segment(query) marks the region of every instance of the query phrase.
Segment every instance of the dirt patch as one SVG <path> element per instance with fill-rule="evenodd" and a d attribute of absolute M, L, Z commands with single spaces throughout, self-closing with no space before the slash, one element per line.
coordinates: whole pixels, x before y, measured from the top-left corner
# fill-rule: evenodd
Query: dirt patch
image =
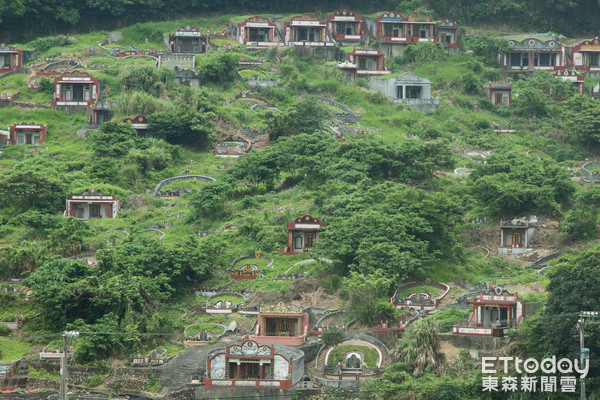
<path fill-rule="evenodd" d="M 534 293 L 545 293 L 546 291 L 539 282 L 533 282 L 527 285 L 519 284 L 514 285 L 508 284 L 504 287 L 510 293 L 518 293 L 520 297 L 525 294 Z"/>
<path fill-rule="evenodd" d="M 269 140 L 269 136 L 266 134 L 262 135 L 260 135 L 251 140 L 252 144 L 252 148 L 258 150 L 262 149 L 266 147 L 269 147 L 273 145 L 273 142 Z"/>
<path fill-rule="evenodd" d="M 477 225 L 468 225 L 465 229 L 467 234 L 472 240 L 471 245 L 476 246 L 486 247 L 494 254 L 500 243 L 500 231 L 498 225 Z"/>
<path fill-rule="evenodd" d="M 232 122 L 226 121 L 218 117 L 215 123 L 215 127 L 217 134 L 217 141 L 223 140 L 231 136 L 240 136 L 240 130 L 238 126 Z"/>
<path fill-rule="evenodd" d="M 537 228 L 535 234 L 532 239 L 530 244 L 535 248 L 556 249 L 560 247 L 561 241 L 558 230 L 558 222 L 554 221 L 549 222 L 551 223 L 545 223 L 541 226 Z"/>
<path fill-rule="evenodd" d="M 458 360 L 460 356 L 460 348 L 456 347 L 451 341 L 441 340 L 440 343 L 440 350 L 439 348 L 440 353 L 444 354 L 445 359 L 447 364 L 452 364 Z"/>
<path fill-rule="evenodd" d="M 139 208 L 146 207 L 147 205 L 144 196 L 140 195 L 135 195 L 135 194 L 130 196 L 128 203 L 129 204 L 129 208 Z"/>
<path fill-rule="evenodd" d="M 313 278 L 297 278 L 287 291 L 283 292 L 261 292 L 255 293 L 247 303 L 249 306 L 259 306 L 263 304 L 272 304 L 280 302 L 301 306 L 322 307 L 322 308 L 337 309 L 341 308 L 342 304 L 340 299 L 334 295 L 326 293 L 322 287 L 318 287 L 318 280 Z"/>

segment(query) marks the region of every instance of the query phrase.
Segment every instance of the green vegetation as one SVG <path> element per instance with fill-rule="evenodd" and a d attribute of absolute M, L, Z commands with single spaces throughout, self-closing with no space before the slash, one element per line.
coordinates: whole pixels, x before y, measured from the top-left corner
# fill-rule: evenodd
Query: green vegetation
<path fill-rule="evenodd" d="M 234 268 L 241 268 L 243 265 L 252 264 L 258 265 L 260 270 L 262 270 L 268 266 L 269 262 L 270 261 L 264 258 L 248 258 L 239 261 L 235 264 Z"/>
<path fill-rule="evenodd" d="M 461 309 L 452 307 L 437 313 L 430 318 L 435 321 L 438 329 L 441 332 L 452 332 L 452 325 L 463 324 L 467 320 L 472 312 L 472 309 L 462 310 Z M 519 296 L 519 300 L 528 301 L 523 299 L 523 296 Z"/>
<path fill-rule="evenodd" d="M 46 108 L 52 99 L 52 80 L 39 78 L 40 91 L 27 90 L 28 77 L 18 73 L 0 80 L 0 90 L 20 91 L 19 100 L 42 105 L 0 108 L 0 119 L 6 125 L 27 120 L 48 125 L 47 149 L 40 154 L 25 153 L 26 146 L 7 146 L 0 159 L 0 279 L 19 278 L 32 291 L 34 302 L 24 303 L 24 293 L 0 295 L 0 321 L 40 315 L 0 341 L 4 359 L 18 359 L 65 329 L 87 332 L 74 341 L 75 362 L 86 363 L 166 348 L 168 357 L 184 348 L 176 341 L 205 329 L 220 335 L 222 323 L 236 321 L 241 332 L 249 332 L 255 319 L 241 315 L 211 316 L 200 312 L 207 299 L 192 293 L 199 288 L 251 289 L 250 304 L 298 301 L 325 290 L 336 307 L 348 309 L 359 330 L 407 318 L 390 304 L 389 298 L 400 284 L 429 277 L 446 283 L 461 279 L 468 287 L 482 280 L 517 286 L 522 300 L 543 302 L 546 307 L 513 333 L 512 352 L 539 357 L 551 350 L 557 355 L 576 357 L 573 312 L 598 308 L 596 229 L 600 207 L 600 188 L 573 180 L 585 159 L 596 159 L 600 150 L 599 105 L 546 72 L 508 74 L 495 62 L 498 51 L 511 49 L 507 41 L 472 27 L 462 33 L 465 52 L 450 55 L 436 42 L 410 45 L 403 56 L 385 60 L 392 77 L 410 71 L 430 80 L 442 106 L 436 112 L 424 113 L 391 103 L 384 95 L 371 91 L 365 78 L 349 84 L 333 62 L 297 58 L 289 48 L 247 49 L 226 38 L 210 39 L 220 47 L 195 57 L 201 88 L 176 86 L 172 70 L 155 68 L 152 60 L 83 54 L 82 50 L 106 40 L 107 31 L 57 36 L 51 30 L 76 31 L 78 26 L 109 28 L 104 21 L 126 22 L 134 13 L 138 21 L 177 16 L 163 13 L 167 2 L 85 2 L 67 7 L 46 1 L 17 0 L 14 7 L 0 4 L 0 15 L 13 35 L 30 36 L 31 25 L 45 35 L 21 46 L 45 57 L 73 57 L 94 68 L 91 74 L 103 81 L 102 100 L 116 100 L 113 119 L 96 129 L 80 131 L 88 119 L 88 110 L 72 114 Z M 397 347 L 398 361 L 388 368 L 382 379 L 365 384 L 373 398 L 406 399 L 482 398 L 480 369 L 465 356 L 443 363 L 437 333 L 467 319 L 470 312 L 448 307 L 407 330 Z M 404 0 L 392 3 L 372 2 L 368 6 L 477 23 L 513 15 L 530 15 L 524 27 L 560 27 L 570 14 L 577 27 L 598 15 L 597 5 L 559 4 L 551 11 L 546 4 L 502 3 L 453 4 L 443 1 Z M 494 253 L 498 220 L 533 215 L 559 222 L 554 232 L 542 226 L 541 246 L 574 248 L 544 276 L 524 267 L 515 257 L 481 255 L 483 245 Z M 195 17 L 193 13 L 210 11 L 218 5 L 186 4 L 187 20 L 138 23 L 122 28 L 123 38 L 109 47 L 150 49 L 163 47 L 163 34 L 185 25 L 218 30 L 248 16 L 230 15 Z M 118 197 L 122 206 L 117 218 L 83 221 L 63 216 L 65 197 L 92 188 Z M 282 255 L 288 243 L 285 224 L 307 213 L 327 223 L 309 253 Z M 239 159 L 221 159 L 211 153 L 216 140 L 241 132 L 242 125 L 263 127 L 269 136 L 257 139 L 250 153 Z M 255 91 L 279 111 L 250 110 L 253 100 L 233 98 L 251 86 L 236 73 L 241 58 L 263 60 L 258 70 L 242 69 L 242 77 L 269 76 L 279 85 Z M 157 199 L 149 195 L 160 180 L 185 174 L 213 176 L 216 182 L 176 181 L 162 190 L 187 187 L 193 192 L 173 199 Z M 317 96 L 341 102 L 360 116 L 360 122 L 344 125 L 344 140 L 333 137 L 330 121 L 340 109 L 317 102 Z M 500 79 L 513 81 L 513 107 L 493 107 L 487 96 L 486 83 Z M 231 281 L 227 270 L 257 263 L 265 279 Z M 252 10 L 294 11 L 311 5 L 291 3 L 253 4 Z M 146 116 L 151 139 L 142 138 L 123 117 Z M 323 342 L 332 346 L 344 341 L 340 329 L 323 332 Z M 399 293 L 425 292 L 436 298 L 442 291 L 426 285 Z M 362 352 L 370 368 L 377 362 L 372 348 L 352 348 Z M 268 255 L 274 263 L 261 258 L 232 261 L 255 252 Z M 303 272 L 300 280 L 275 281 L 277 276 Z M 108 371 L 103 371 L 89 380 L 90 387 L 102 383 Z M 474 170 L 469 176 L 454 177 L 456 166 Z M 157 379 L 150 378 L 146 391 L 162 391 Z M 467 150 L 493 153 L 484 160 L 467 154 Z M 597 352 L 597 332 L 590 330 L 589 346 Z M 217 6 L 250 7 L 248 1 L 233 3 L 228 0 Z M 239 303 L 238 297 L 220 296 L 209 300 Z M 94 253 L 95 263 L 69 258 Z M 496 133 L 496 126 L 512 126 L 516 133 Z M 333 360 L 341 360 L 347 346 L 336 347 Z M 158 226 L 165 236 L 160 242 L 158 233 L 142 231 Z M 488 224 L 470 224 L 478 216 L 488 217 Z M 548 326 L 547 321 L 566 313 L 567 317 Z M 327 2 L 318 4 L 321 11 L 338 5 Z M 332 260 L 295 265 L 310 258 Z M 24 339 L 38 330 L 44 339 Z M 365 2 L 351 1 L 346 6 L 366 7 Z M 177 0 L 168 5 L 174 10 L 184 4 Z M 451 295 L 467 292 L 457 286 Z"/>
<path fill-rule="evenodd" d="M 148 382 L 144 388 L 145 391 L 149 392 L 156 393 L 160 392 L 162 388 L 157 378 L 152 375 L 151 375 Z"/>
<path fill-rule="evenodd" d="M 207 331 L 212 333 L 216 335 L 218 335 L 222 334 L 224 330 L 222 326 L 220 326 L 212 324 L 195 324 L 186 328 L 186 335 L 189 336 L 193 336 L 197 334 L 198 332 L 203 331 Z"/>
<path fill-rule="evenodd" d="M 55 370 L 56 371 L 50 372 L 43 368 L 37 369 L 30 365 L 28 365 L 28 375 L 33 378 L 43 378 L 48 379 L 59 380 L 60 378 L 60 372 Z"/>
<path fill-rule="evenodd" d="M 443 290 L 436 287 L 425 285 L 419 285 L 402 291 L 397 294 L 397 298 L 400 299 L 406 298 L 408 296 L 413 293 L 426 293 L 430 295 L 433 300 L 443 294 Z"/>
<path fill-rule="evenodd" d="M 340 328 L 334 327 L 330 327 L 322 333 L 321 338 L 325 346 L 336 346 L 341 343 L 345 340 L 345 335 L 344 331 Z"/>
<path fill-rule="evenodd" d="M 0 351 L 2 355 L 2 362 L 9 362 L 17 360 L 21 358 L 27 354 L 31 348 L 31 344 L 26 342 L 13 340 L 8 340 L 4 338 L 0 338 Z"/>
<path fill-rule="evenodd" d="M 241 302 L 243 302 L 243 299 L 239 297 L 235 296 L 222 295 L 220 296 L 213 297 L 210 299 L 210 303 L 214 305 L 215 304 L 220 301 L 225 302 L 229 302 L 235 305 Z"/>
<path fill-rule="evenodd" d="M 240 71 L 240 73 L 243 77 L 248 78 L 256 77 L 264 79 L 266 78 L 266 76 L 263 72 L 254 70 L 246 69 L 244 69 Z"/>
<path fill-rule="evenodd" d="M 92 376 L 88 379 L 88 380 L 86 385 L 89 387 L 95 387 L 105 382 L 106 376 L 102 374 L 97 374 Z"/>
<path fill-rule="evenodd" d="M 180 344 L 179 344 L 166 343 L 161 345 L 161 349 L 162 348 L 168 351 L 167 352 L 164 357 L 170 357 L 182 351 L 184 347 Z"/>
<path fill-rule="evenodd" d="M 354 345 L 342 345 L 334 348 L 329 355 L 327 361 L 329 364 L 334 366 L 338 364 L 338 362 L 343 362 L 345 361 L 344 357 L 347 353 L 352 352 L 357 352 L 362 353 L 363 357 L 364 357 L 362 361 L 370 368 L 375 368 L 379 357 L 377 351 L 373 348 L 364 346 Z"/>

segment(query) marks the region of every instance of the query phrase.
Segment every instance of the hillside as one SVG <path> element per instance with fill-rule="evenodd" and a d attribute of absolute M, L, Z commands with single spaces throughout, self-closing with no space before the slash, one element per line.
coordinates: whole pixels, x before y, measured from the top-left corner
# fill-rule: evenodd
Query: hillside
<path fill-rule="evenodd" d="M 582 90 L 548 71 L 502 68 L 496 54 L 510 51 L 536 34 L 525 31 L 513 46 L 500 32 L 469 28 L 447 42 L 417 41 L 390 57 L 385 43 L 371 36 L 371 50 L 383 63 L 380 77 L 360 76 L 359 43 L 330 46 L 331 51 L 301 53 L 283 44 L 264 49 L 238 43 L 231 30 L 252 16 L 244 13 L 129 25 L 118 30 L 39 37 L 29 42 L 13 43 L 25 60 L 20 68 L 0 75 L 0 138 L 8 138 L 0 159 L 0 365 L 28 365 L 11 380 L 0 377 L 0 388 L 24 388 L 58 388 L 57 354 L 62 350 L 62 331 L 79 331 L 80 337 L 69 340 L 76 387 L 164 398 L 187 394 L 221 397 L 218 387 L 200 387 L 211 351 L 245 341 L 250 336 L 289 336 L 306 313 L 305 374 L 313 382 L 344 381 L 343 368 L 364 374 L 351 389 L 353 398 L 435 399 L 490 398 L 482 390 L 481 355 L 579 357 L 579 344 L 575 338 L 578 311 L 599 309 L 597 226 L 600 191 L 595 183 L 598 166 L 600 104 L 590 96 L 599 78 L 591 72 L 581 77 Z M 205 51 L 189 56 L 165 51 L 177 29 L 206 38 Z M 492 83 L 511 87 L 510 105 L 493 105 Z M 262 314 L 292 313 L 299 322 L 257 322 Z M 490 329 L 482 340 L 454 334 L 459 329 Z M 475 327 L 470 313 L 482 302 L 486 321 Z M 593 355 L 598 349 L 598 329 L 591 325 L 587 342 Z M 136 367 L 157 349 L 161 365 Z M 406 79 L 407 84 L 392 87 L 396 100 L 376 89 Z M 274 18 L 282 24 L 305 16 L 285 13 Z M 443 32 L 444 24 L 425 18 L 432 32 Z M 600 391 L 597 379 L 587 381 L 588 394 Z M 589 377 L 598 377 L 599 364 L 593 359 Z M 243 373 L 264 377 L 265 370 L 249 368 Z M 501 303 L 484 303 L 488 296 L 501 296 Z M 297 353 L 274 347 L 291 360 Z M 306 396 L 330 396 L 319 389 Z"/>

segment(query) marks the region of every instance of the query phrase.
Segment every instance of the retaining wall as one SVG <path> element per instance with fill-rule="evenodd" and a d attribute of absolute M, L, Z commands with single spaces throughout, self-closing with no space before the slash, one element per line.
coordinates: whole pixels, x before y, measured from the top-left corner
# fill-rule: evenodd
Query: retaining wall
<path fill-rule="evenodd" d="M 340 50 L 338 46 L 320 46 L 316 47 L 306 46 L 294 46 L 294 53 L 296 57 L 305 58 L 326 60 L 327 61 L 340 61 Z"/>

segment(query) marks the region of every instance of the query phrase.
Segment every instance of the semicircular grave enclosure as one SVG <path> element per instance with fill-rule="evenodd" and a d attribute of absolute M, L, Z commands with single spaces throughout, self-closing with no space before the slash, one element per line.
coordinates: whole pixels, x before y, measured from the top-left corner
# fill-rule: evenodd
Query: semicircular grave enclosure
<path fill-rule="evenodd" d="M 353 337 L 335 346 L 327 348 L 324 353 L 321 353 L 317 361 L 316 375 L 331 380 L 359 380 L 362 378 L 372 378 L 381 374 L 381 373 L 390 362 L 390 357 L 387 349 L 381 343 L 377 346 L 377 339 L 364 335 L 360 335 L 360 337 Z M 363 340 L 370 337 L 369 341 Z"/>
<path fill-rule="evenodd" d="M 600 181 L 600 162 L 596 161 L 593 161 L 586 163 L 582 166 L 581 170 L 584 175 L 589 181 L 596 182 Z"/>
<path fill-rule="evenodd" d="M 417 311 L 423 311 L 427 312 L 435 310 L 439 303 L 450 291 L 450 287 L 446 284 L 429 279 L 426 280 L 407 283 L 398 287 L 391 300 L 394 306 L 399 309 L 411 309 Z"/>
<path fill-rule="evenodd" d="M 250 150 L 251 146 L 252 146 L 250 141 L 244 138 L 236 138 L 231 136 L 219 142 L 215 146 L 213 152 L 216 156 L 221 157 L 238 158 L 240 157 Z"/>

